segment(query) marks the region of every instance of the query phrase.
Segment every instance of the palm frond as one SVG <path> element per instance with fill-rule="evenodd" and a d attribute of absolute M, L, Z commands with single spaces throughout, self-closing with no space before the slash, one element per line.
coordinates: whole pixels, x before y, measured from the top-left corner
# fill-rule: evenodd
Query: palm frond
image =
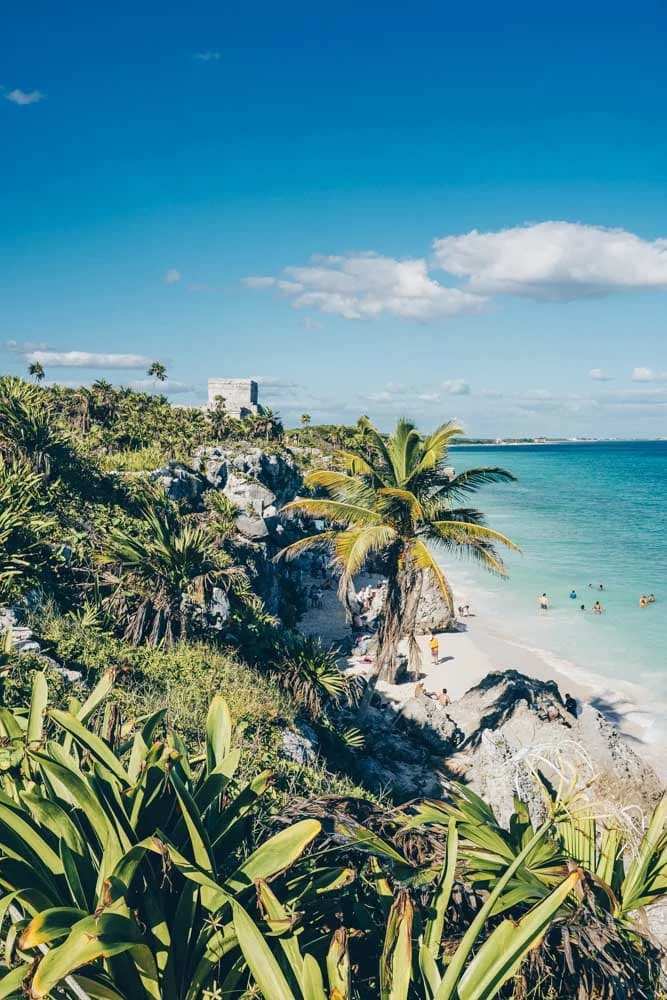
<path fill-rule="evenodd" d="M 483 540 L 492 544 L 498 543 L 513 551 L 521 552 L 520 548 L 506 536 L 484 525 L 468 521 L 452 520 L 447 519 L 429 522 L 427 535 L 454 541 L 464 544 L 471 540 Z"/>
<path fill-rule="evenodd" d="M 442 570 L 425 544 L 420 539 L 416 539 L 413 543 L 411 548 L 415 562 L 419 569 L 426 572 L 430 572 L 435 580 L 441 592 L 449 610 L 452 615 L 454 614 L 454 602 L 452 590 Z"/>
<path fill-rule="evenodd" d="M 299 513 L 314 519 L 320 519 L 343 525 L 375 525 L 381 523 L 381 516 L 375 511 L 361 505 L 347 502 L 324 499 L 299 499 L 288 504 L 281 509 L 283 514 Z"/>
<path fill-rule="evenodd" d="M 341 573 L 341 589 L 355 575 L 363 569 L 369 555 L 385 550 L 397 537 L 394 528 L 388 525 L 365 527 L 354 527 L 337 534 L 334 543 L 334 559 Z"/>

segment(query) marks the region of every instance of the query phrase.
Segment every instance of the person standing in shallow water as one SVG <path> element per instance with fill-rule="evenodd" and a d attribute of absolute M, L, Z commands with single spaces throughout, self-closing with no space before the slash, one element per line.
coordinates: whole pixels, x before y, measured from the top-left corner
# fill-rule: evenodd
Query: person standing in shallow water
<path fill-rule="evenodd" d="M 539 598 L 539 606 L 541 611 L 546 612 L 548 609 L 548 601 L 547 594 L 543 593 Z"/>

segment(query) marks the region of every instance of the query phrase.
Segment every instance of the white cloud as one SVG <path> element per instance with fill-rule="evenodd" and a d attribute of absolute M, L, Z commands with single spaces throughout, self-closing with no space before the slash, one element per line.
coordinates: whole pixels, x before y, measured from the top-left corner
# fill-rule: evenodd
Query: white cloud
<path fill-rule="evenodd" d="M 465 312 L 479 312 L 487 302 L 485 298 L 467 291 L 442 285 L 429 276 L 427 262 L 423 259 L 400 260 L 369 254 L 316 258 L 318 266 L 297 267 L 293 266 L 284 269 L 285 278 L 266 276 L 252 276 L 244 279 L 244 285 L 252 289 L 274 287 L 291 297 L 294 308 L 313 308 L 322 313 L 338 315 L 348 319 L 374 318 L 386 314 L 406 319 L 425 320 L 445 317 Z"/>
<path fill-rule="evenodd" d="M 18 342 L 15 340 L 9 340 L 5 342 L 5 349 L 10 352 L 24 354 L 38 350 L 44 351 L 49 349 L 48 344 L 43 342 L 29 341 Z"/>
<path fill-rule="evenodd" d="M 507 293 L 539 299 L 571 299 L 637 289 L 667 288 L 667 239 L 645 240 L 629 231 L 565 222 L 549 221 L 495 232 L 472 231 L 467 234 L 436 239 L 433 244 L 436 263 L 451 275 L 466 280 L 469 290 L 485 293 Z"/>
<path fill-rule="evenodd" d="M 442 387 L 445 393 L 449 395 L 471 395 L 471 386 L 464 380 L 462 379 L 446 380 Z"/>
<path fill-rule="evenodd" d="M 667 372 L 656 372 L 647 367 L 634 367 L 632 375 L 632 381 L 637 382 L 651 383 L 652 382 L 663 382 L 667 381 Z"/>
<path fill-rule="evenodd" d="M 193 57 L 196 61 L 204 62 L 219 61 L 221 58 L 221 53 L 218 51 L 202 51 L 204 52 L 195 53 Z"/>
<path fill-rule="evenodd" d="M 134 380 L 129 383 L 130 388 L 143 392 L 153 392 L 163 395 L 171 395 L 188 393 L 196 391 L 196 387 L 192 384 L 168 379 L 162 383 L 149 378 Z"/>
<path fill-rule="evenodd" d="M 46 96 L 41 92 L 37 90 L 33 90 L 27 92 L 17 88 L 4 94 L 7 100 L 19 106 L 28 106 L 39 102 Z"/>
<path fill-rule="evenodd" d="M 168 284 L 171 284 L 179 282 L 181 278 L 181 274 L 178 270 L 174 268 L 169 268 L 163 276 L 163 281 Z"/>
<path fill-rule="evenodd" d="M 609 381 L 613 380 L 613 376 L 608 374 L 601 369 L 597 368 L 590 370 L 589 377 L 596 381 Z"/>
<path fill-rule="evenodd" d="M 131 354 L 97 353 L 93 352 L 71 351 L 62 352 L 46 350 L 36 350 L 26 353 L 26 361 L 39 363 L 45 367 L 71 367 L 97 369 L 136 369 L 147 368 L 154 360 L 146 356 Z"/>

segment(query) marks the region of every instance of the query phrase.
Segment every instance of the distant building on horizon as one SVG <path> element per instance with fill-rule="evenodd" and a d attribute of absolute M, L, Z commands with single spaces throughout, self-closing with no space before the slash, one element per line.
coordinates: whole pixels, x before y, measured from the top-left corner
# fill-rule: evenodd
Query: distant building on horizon
<path fill-rule="evenodd" d="M 208 401 L 205 408 L 215 408 L 219 397 L 224 401 L 225 410 L 232 416 L 238 418 L 252 414 L 261 413 L 261 407 L 258 402 L 258 383 L 251 379 L 217 378 L 208 378 Z"/>

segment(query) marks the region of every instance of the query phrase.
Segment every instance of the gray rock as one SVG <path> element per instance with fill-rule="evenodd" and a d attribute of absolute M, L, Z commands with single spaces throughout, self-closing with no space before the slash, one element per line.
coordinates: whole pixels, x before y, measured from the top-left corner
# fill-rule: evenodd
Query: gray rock
<path fill-rule="evenodd" d="M 259 518 L 255 518 L 245 515 L 239 515 L 235 522 L 237 530 L 246 538 L 253 541 L 263 541 L 269 537 L 269 529 L 263 519 Z"/>
<path fill-rule="evenodd" d="M 25 640 L 14 642 L 14 651 L 21 653 L 41 653 L 41 648 L 39 643 L 31 639 L 29 640 Z"/>
<path fill-rule="evenodd" d="M 276 496 L 270 489 L 259 482 L 244 478 L 234 474 L 230 474 L 223 491 L 225 495 L 244 511 L 259 516 L 263 515 L 265 508 L 275 509 Z"/>
<path fill-rule="evenodd" d="M 416 630 L 418 634 L 428 634 L 432 632 L 442 632 L 452 624 L 452 618 L 446 603 L 439 588 L 431 578 L 430 574 L 426 574 L 419 603 L 417 617 L 418 624 Z"/>
<path fill-rule="evenodd" d="M 297 731 L 284 729 L 281 734 L 281 748 L 283 755 L 301 765 L 314 763 L 317 755 L 317 738 L 313 730 L 306 724 L 300 724 Z"/>
<path fill-rule="evenodd" d="M 181 464 L 171 461 L 166 467 L 150 472 L 151 480 L 161 480 L 167 497 L 172 500 L 195 499 L 201 495 L 204 489 L 204 478 Z"/>

